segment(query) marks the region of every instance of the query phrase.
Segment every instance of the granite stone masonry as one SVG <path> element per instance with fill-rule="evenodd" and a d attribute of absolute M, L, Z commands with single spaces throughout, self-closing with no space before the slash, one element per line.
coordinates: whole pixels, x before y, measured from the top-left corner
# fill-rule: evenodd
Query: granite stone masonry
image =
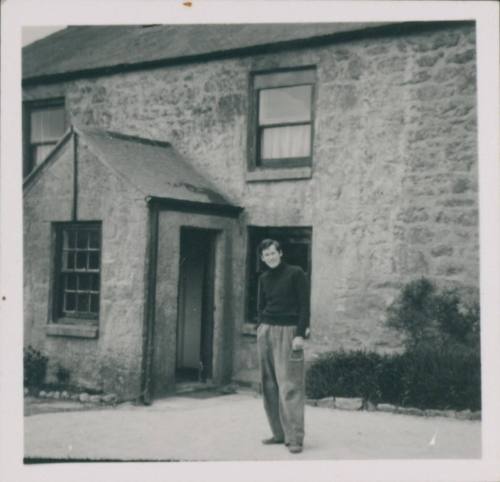
<path fill-rule="evenodd" d="M 364 349 L 390 353 L 402 348 L 400 335 L 384 326 L 385 310 L 406 282 L 425 275 L 439 284 L 478 288 L 479 272 L 475 25 L 460 21 L 421 30 L 413 27 L 392 35 L 357 36 L 313 45 L 252 52 L 200 61 L 174 63 L 143 70 L 98 75 L 27 85 L 23 91 L 25 101 L 64 97 L 68 122 L 170 143 L 200 173 L 243 210 L 237 225 L 215 223 L 233 245 L 229 253 L 238 259 L 226 265 L 232 291 L 217 294 L 232 319 L 221 320 L 215 334 L 218 378 L 255 381 L 255 344 L 245 312 L 247 226 L 312 226 L 311 275 L 311 338 L 305 350 L 308 359 L 321 352 L 342 349 Z M 46 336 L 49 287 L 51 222 L 70 218 L 71 194 L 69 163 L 56 163 L 25 196 L 25 342 L 47 350 L 52 370 L 56 362 L 65 362 L 70 369 L 79 365 L 80 379 L 114 393 L 137 395 L 142 352 L 141 344 L 133 342 L 143 336 L 144 291 L 147 263 L 147 212 L 142 200 L 89 156 L 82 165 L 81 182 L 89 187 L 79 202 L 82 217 L 103 219 L 103 246 L 107 253 L 103 267 L 103 295 L 99 325 L 99 341 Z M 249 85 L 251 72 L 296 68 L 305 66 L 315 67 L 313 158 L 311 174 L 300 179 L 248 181 Z M 157 316 L 176 317 L 178 244 L 168 245 L 164 236 L 159 261 L 165 277 L 159 280 L 166 309 Z M 160 232 L 182 225 L 182 217 L 161 217 Z M 161 344 L 175 340 L 175 325 L 171 324 L 161 332 Z M 162 363 L 174 352 L 154 361 L 170 380 L 173 374 Z"/>

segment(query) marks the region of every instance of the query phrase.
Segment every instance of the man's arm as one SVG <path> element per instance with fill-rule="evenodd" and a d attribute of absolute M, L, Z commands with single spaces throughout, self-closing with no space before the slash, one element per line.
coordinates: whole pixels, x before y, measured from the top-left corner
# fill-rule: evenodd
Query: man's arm
<path fill-rule="evenodd" d="M 257 320 L 259 325 L 261 322 L 262 313 L 265 307 L 266 303 L 265 293 L 264 292 L 262 286 L 262 282 L 261 277 L 260 275 L 258 279 L 257 296 Z"/>
<path fill-rule="evenodd" d="M 298 305 L 298 313 L 299 317 L 297 329 L 297 336 L 304 338 L 306 334 L 306 330 L 309 328 L 310 312 L 310 305 L 309 284 L 305 274 L 302 269 L 299 268 L 296 273 L 295 278 L 295 292 Z"/>

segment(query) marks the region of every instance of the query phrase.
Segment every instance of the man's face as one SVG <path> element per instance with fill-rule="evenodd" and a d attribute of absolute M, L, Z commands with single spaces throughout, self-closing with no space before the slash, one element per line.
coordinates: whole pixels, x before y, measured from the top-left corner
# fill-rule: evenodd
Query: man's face
<path fill-rule="evenodd" d="M 262 251 L 261 258 L 264 263 L 270 268 L 276 268 L 280 264 L 282 256 L 282 252 L 277 250 L 275 246 L 272 245 Z"/>

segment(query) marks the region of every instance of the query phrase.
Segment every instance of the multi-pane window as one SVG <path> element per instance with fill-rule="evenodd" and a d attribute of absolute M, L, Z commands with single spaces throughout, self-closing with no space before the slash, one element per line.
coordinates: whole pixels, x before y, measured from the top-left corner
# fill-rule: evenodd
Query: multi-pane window
<path fill-rule="evenodd" d="M 247 295 L 247 322 L 253 323 L 257 323 L 257 301 L 258 279 L 260 275 L 264 270 L 268 269 L 261 260 L 258 251 L 258 246 L 262 240 L 268 238 L 277 240 L 280 244 L 283 252 L 283 261 L 289 264 L 300 266 L 309 278 L 311 274 L 311 247 L 312 229 L 309 227 L 260 227 L 250 226 L 248 229 L 248 272 Z"/>
<path fill-rule="evenodd" d="M 100 283 L 101 233 L 100 224 L 77 223 L 69 225 L 61 225 L 59 233 L 59 265 L 60 269 L 58 282 L 59 300 L 59 316 L 93 319 L 98 317 L 99 311 Z"/>
<path fill-rule="evenodd" d="M 253 75 L 255 122 L 255 152 L 254 166 L 259 167 L 289 167 L 306 166 L 311 164 L 312 152 L 313 106 L 315 75 L 315 69 L 303 69 L 291 71 Z"/>
<path fill-rule="evenodd" d="M 32 103 L 26 103 L 24 111 L 25 119 L 25 153 L 24 176 L 28 175 L 33 169 L 40 165 L 64 134 L 66 127 L 66 118 L 64 104 L 63 100 L 58 99 L 49 101 Z"/>

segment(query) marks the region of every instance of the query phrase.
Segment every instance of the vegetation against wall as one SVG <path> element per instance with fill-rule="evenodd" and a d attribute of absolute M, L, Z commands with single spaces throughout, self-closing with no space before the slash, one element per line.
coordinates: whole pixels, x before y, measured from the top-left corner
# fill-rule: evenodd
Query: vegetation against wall
<path fill-rule="evenodd" d="M 396 300 L 388 308 L 387 324 L 401 331 L 405 336 L 405 351 L 401 354 L 384 355 L 363 351 L 343 351 L 324 354 L 312 364 L 307 373 L 306 391 L 309 398 L 338 397 L 360 397 L 373 403 L 388 403 L 419 408 L 481 410 L 480 348 L 479 339 L 479 304 L 476 297 L 472 296 L 472 301 L 455 289 L 439 289 L 427 279 L 419 279 L 406 285 Z"/>
<path fill-rule="evenodd" d="M 23 358 L 23 365 L 24 371 L 23 376 L 24 386 L 27 388 L 34 388 L 39 387 L 44 383 L 46 375 L 47 369 L 48 358 L 39 351 L 30 346 L 24 349 Z"/>

